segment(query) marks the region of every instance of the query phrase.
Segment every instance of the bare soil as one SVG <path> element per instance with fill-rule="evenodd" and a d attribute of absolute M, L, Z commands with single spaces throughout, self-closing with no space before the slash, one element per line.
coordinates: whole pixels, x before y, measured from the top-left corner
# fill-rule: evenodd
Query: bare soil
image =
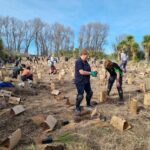
<path fill-rule="evenodd" d="M 73 77 L 72 77 L 70 72 L 66 70 L 65 81 L 62 85 L 58 79 L 58 75 L 49 75 L 47 71 L 42 73 L 43 77 L 41 81 L 34 85 L 32 89 L 21 89 L 16 88 L 8 89 L 13 91 L 14 95 L 21 98 L 21 104 L 26 108 L 25 112 L 13 117 L 8 113 L 7 114 L 7 109 L 11 108 L 15 105 L 13 105 L 6 103 L 0 111 L 0 143 L 13 132 L 19 128 L 22 130 L 22 136 L 21 140 L 18 144 L 14 149 L 17 150 L 32 150 L 36 149 L 36 144 L 34 138 L 42 136 L 43 134 L 50 135 L 55 139 L 60 138 L 63 134 L 67 137 L 58 143 L 65 143 L 67 148 L 65 149 L 84 150 L 150 150 L 150 108 L 143 105 L 144 96 L 144 92 L 139 92 L 139 84 L 145 82 L 147 86 L 147 90 L 150 91 L 150 70 L 142 79 L 140 76 L 140 72 L 146 72 L 146 69 L 150 69 L 150 66 L 146 66 L 146 68 L 143 68 L 143 64 L 137 67 L 137 64 L 128 64 L 128 72 L 126 76 L 130 74 L 134 75 L 134 83 L 130 85 L 126 83 L 124 78 L 123 86 L 125 101 L 125 105 L 121 106 L 117 106 L 116 103 L 118 99 L 117 91 L 114 84 L 111 94 L 107 101 L 104 103 L 99 102 L 99 92 L 107 88 L 105 85 L 100 85 L 100 81 L 98 77 L 96 78 L 91 78 L 92 87 L 94 94 L 92 100 L 98 103 L 97 107 L 99 112 L 105 116 L 106 116 L 107 120 L 106 122 L 93 123 L 91 119 L 84 119 L 78 123 L 74 123 L 74 107 L 76 95 L 76 90 L 75 86 L 72 81 Z M 48 133 L 44 133 L 41 127 L 37 126 L 32 122 L 31 117 L 35 116 L 43 113 L 44 116 L 52 115 L 58 120 L 58 125 L 56 126 L 55 130 Z M 133 127 L 129 130 L 121 132 L 116 129 L 109 124 L 110 119 L 114 115 L 125 118 Z M 56 86 L 56 89 L 60 90 L 66 98 L 67 96 L 72 106 L 66 105 L 66 99 L 62 98 L 58 99 L 59 96 L 55 96 L 51 95 L 50 84 L 51 82 L 55 82 Z M 134 97 L 138 100 L 138 114 L 134 116 L 128 112 L 128 106 L 129 98 L 131 98 Z M 62 127 L 59 123 L 62 120 L 70 120 L 70 127 L 69 125 Z M 84 98 L 82 105 L 85 106 L 86 104 Z M 66 64 L 69 66 L 69 63 Z"/>

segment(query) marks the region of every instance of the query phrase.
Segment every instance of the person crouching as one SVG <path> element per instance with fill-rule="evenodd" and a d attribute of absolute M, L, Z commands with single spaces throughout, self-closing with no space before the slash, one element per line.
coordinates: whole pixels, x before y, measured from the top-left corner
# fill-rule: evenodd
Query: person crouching
<path fill-rule="evenodd" d="M 24 82 L 27 81 L 28 81 L 29 85 L 32 86 L 33 78 L 33 73 L 32 75 L 30 66 L 26 67 L 27 66 L 23 65 L 23 70 L 21 72 L 21 81 L 22 81 L 20 85 L 20 86 L 24 87 Z"/>

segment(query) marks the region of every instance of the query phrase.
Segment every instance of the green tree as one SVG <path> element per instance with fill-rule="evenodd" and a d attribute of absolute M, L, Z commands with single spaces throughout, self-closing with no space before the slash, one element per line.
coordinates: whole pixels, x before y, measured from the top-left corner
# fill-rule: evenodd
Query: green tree
<path fill-rule="evenodd" d="M 131 47 L 132 56 L 132 60 L 135 61 L 138 59 L 137 56 L 137 54 L 139 50 L 139 44 L 135 42 L 134 42 Z"/>
<path fill-rule="evenodd" d="M 120 59 L 120 54 L 122 51 L 122 50 L 127 48 L 127 44 L 126 40 L 122 40 L 117 46 L 117 56 L 119 61 Z"/>
<path fill-rule="evenodd" d="M 126 40 L 127 45 L 126 48 L 127 51 L 130 58 L 132 57 L 133 59 L 132 55 L 133 57 L 132 51 L 132 47 L 135 41 L 133 36 L 132 35 L 128 35 L 125 40 Z"/>
<path fill-rule="evenodd" d="M 135 42 L 135 40 L 133 36 L 131 35 L 129 35 L 117 45 L 117 49 L 118 57 L 119 57 L 122 50 L 126 50 L 129 56 L 129 58 L 133 58 L 131 59 L 135 61 L 136 59 L 137 61 L 137 53 L 139 50 L 139 44 Z"/>
<path fill-rule="evenodd" d="M 145 56 L 144 58 L 145 54 L 144 56 L 144 52 L 145 51 L 141 50 L 139 52 L 138 50 L 137 56 L 139 60 L 144 60 Z"/>
<path fill-rule="evenodd" d="M 150 59 L 150 35 L 145 35 L 143 38 L 142 44 L 144 49 L 145 56 L 145 60 L 148 62 Z"/>
<path fill-rule="evenodd" d="M 0 37 L 0 50 L 3 50 L 4 46 L 3 45 L 3 41 Z"/>

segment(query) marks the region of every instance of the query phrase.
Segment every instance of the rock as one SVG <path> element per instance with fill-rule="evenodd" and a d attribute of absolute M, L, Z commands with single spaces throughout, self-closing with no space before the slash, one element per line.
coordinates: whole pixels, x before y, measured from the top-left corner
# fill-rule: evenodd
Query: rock
<path fill-rule="evenodd" d="M 60 91 L 58 90 L 53 90 L 51 93 L 51 94 L 56 96 L 60 94 Z"/>

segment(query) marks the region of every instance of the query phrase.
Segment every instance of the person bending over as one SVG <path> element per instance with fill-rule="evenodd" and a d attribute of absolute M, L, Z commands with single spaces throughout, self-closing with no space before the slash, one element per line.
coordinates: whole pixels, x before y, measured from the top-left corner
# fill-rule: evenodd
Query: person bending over
<path fill-rule="evenodd" d="M 116 86 L 118 91 L 119 97 L 119 102 L 117 103 L 122 104 L 124 103 L 123 94 L 122 83 L 123 77 L 123 73 L 122 69 L 118 66 L 118 64 L 113 62 L 109 60 L 107 60 L 104 62 L 104 66 L 106 70 L 105 78 L 107 78 L 107 73 L 108 71 L 110 75 L 108 80 L 107 95 L 109 96 L 110 93 L 115 80 L 116 80 Z"/>

